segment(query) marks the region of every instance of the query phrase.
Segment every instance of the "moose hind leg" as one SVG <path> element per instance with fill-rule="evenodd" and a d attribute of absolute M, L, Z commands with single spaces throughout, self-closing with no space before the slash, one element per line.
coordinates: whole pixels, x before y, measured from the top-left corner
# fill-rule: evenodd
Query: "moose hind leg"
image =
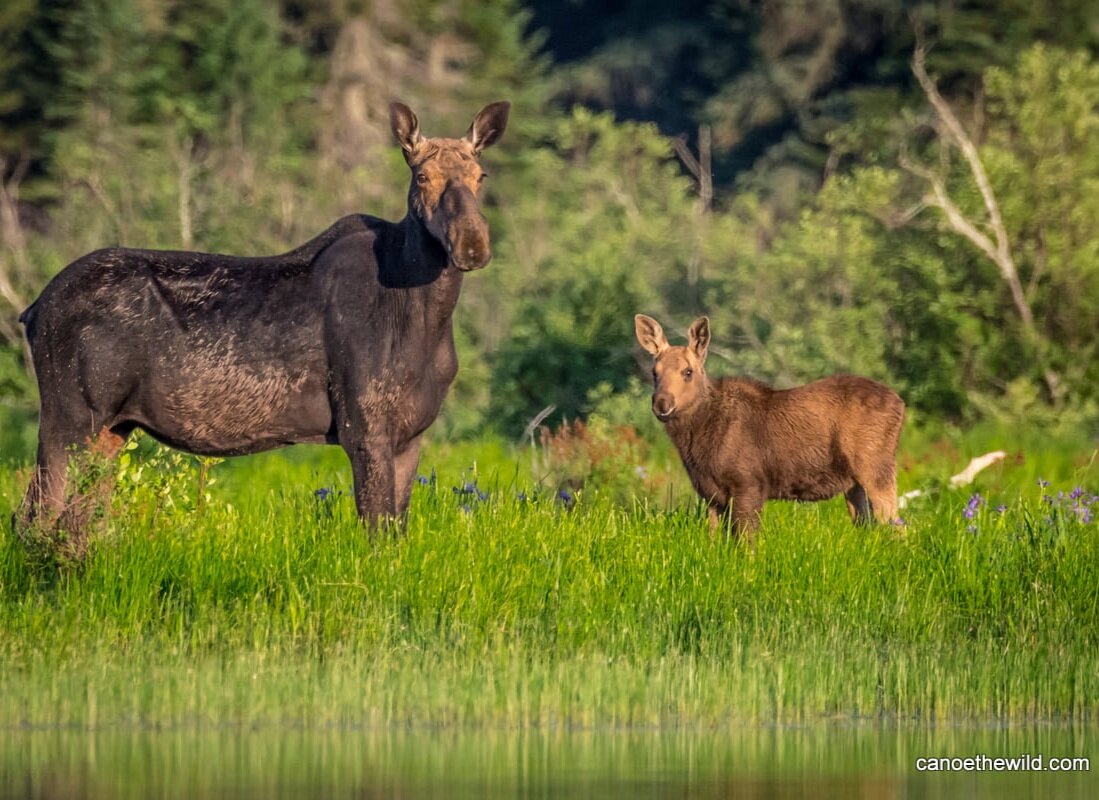
<path fill-rule="evenodd" d="M 96 504 L 105 502 L 113 485 L 113 472 L 109 463 L 119 452 L 129 431 L 102 429 L 92 437 L 71 427 L 59 426 L 47 415 L 43 416 L 40 428 L 37 462 L 17 518 L 17 527 L 29 534 L 34 527 L 52 539 L 54 526 L 66 534 L 66 548 L 74 556 L 82 556 L 86 548 L 89 520 L 95 510 Z M 82 473 L 80 477 L 90 479 L 81 488 L 83 493 L 70 498 L 70 467 L 73 463 Z"/>
<path fill-rule="evenodd" d="M 895 465 L 891 460 L 880 465 L 874 481 L 868 489 L 869 500 L 875 519 L 881 523 L 891 523 L 897 520 L 898 508 L 896 474 Z"/>
<path fill-rule="evenodd" d="M 870 502 L 866 491 L 861 484 L 857 483 L 845 492 L 845 498 L 849 514 L 853 523 L 860 524 L 868 523 L 871 519 L 871 513 Z"/>

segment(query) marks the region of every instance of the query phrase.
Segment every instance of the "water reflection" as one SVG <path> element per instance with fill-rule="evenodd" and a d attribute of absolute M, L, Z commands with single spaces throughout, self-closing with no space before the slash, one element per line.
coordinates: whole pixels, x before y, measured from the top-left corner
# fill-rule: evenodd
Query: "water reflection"
<path fill-rule="evenodd" d="M 1099 774 L 1043 772 L 920 774 L 914 768 L 917 757 L 1017 756 L 1021 754 L 1095 757 L 1096 728 L 1045 726 L 1022 728 L 905 728 L 843 724 L 806 727 L 700 731 L 542 732 L 520 731 L 386 731 L 293 729 L 152 731 L 133 726 L 93 732 L 0 730 L 0 797 L 87 800 L 107 798 L 483 798 L 668 798 L 931 798 L 965 796 L 971 798 L 1096 797 Z"/>

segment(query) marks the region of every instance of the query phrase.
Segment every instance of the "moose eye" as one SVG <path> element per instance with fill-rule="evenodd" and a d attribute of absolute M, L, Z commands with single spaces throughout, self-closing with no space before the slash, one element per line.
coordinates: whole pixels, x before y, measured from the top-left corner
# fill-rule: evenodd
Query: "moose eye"
<path fill-rule="evenodd" d="M 429 180 L 426 174 L 422 172 L 416 174 L 416 182 L 421 185 L 426 184 Z"/>
<path fill-rule="evenodd" d="M 683 375 L 685 379 L 690 380 L 693 375 L 693 368 L 688 368 L 683 371 Z"/>

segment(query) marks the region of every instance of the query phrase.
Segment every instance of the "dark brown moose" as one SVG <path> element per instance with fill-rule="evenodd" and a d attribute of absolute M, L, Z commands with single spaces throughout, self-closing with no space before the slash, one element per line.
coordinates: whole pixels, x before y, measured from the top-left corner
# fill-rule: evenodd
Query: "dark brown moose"
<path fill-rule="evenodd" d="M 74 450 L 92 449 L 112 457 L 136 427 L 175 448 L 202 455 L 243 455 L 297 443 L 339 443 L 350 457 L 358 514 L 371 525 L 407 509 L 422 436 L 435 419 L 457 369 L 451 321 L 465 273 L 485 266 L 491 258 L 489 230 L 477 199 L 486 174 L 477 161 L 482 150 L 496 142 L 505 130 L 511 104 L 496 101 L 479 112 L 463 138 L 424 138 L 414 112 L 400 102 L 390 105 L 391 126 L 411 170 L 407 215 L 397 224 L 363 214 L 344 217 L 307 244 L 280 256 L 247 258 L 213 254 L 116 248 L 92 252 L 64 268 L 23 315 L 41 393 L 41 422 L 36 468 L 20 512 L 21 524 L 69 518 L 80 503 L 67 488 L 67 465 Z"/>
<path fill-rule="evenodd" d="M 777 390 L 755 380 L 729 377 L 710 379 L 704 369 L 710 338 L 708 318 L 700 317 L 690 325 L 687 346 L 670 346 L 659 323 L 641 314 L 635 316 L 636 339 L 654 357 L 652 409 L 676 446 L 693 485 L 708 504 L 712 526 L 718 527 L 730 510 L 735 529 L 749 536 L 758 526 L 764 500 L 820 501 L 844 493 L 852 521 L 895 521 L 897 507 L 895 454 L 904 418 L 905 404 L 895 392 L 880 383 L 858 376 L 837 375 L 791 389 Z"/>

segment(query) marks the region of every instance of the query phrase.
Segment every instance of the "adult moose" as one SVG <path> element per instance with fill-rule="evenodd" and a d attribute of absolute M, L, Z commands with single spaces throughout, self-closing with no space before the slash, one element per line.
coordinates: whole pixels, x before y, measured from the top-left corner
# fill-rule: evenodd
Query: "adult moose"
<path fill-rule="evenodd" d="M 844 493 L 853 522 L 869 521 L 871 514 L 882 522 L 895 521 L 897 506 L 895 454 L 904 419 L 905 403 L 892 389 L 869 379 L 851 375 L 836 375 L 790 389 L 778 390 L 751 379 L 729 377 L 710 379 L 704 368 L 711 336 L 707 317 L 697 318 L 689 328 L 687 346 L 670 346 L 658 321 L 641 314 L 635 316 L 635 334 L 640 345 L 654 357 L 652 409 L 677 448 L 694 487 L 708 504 L 713 528 L 730 512 L 737 532 L 749 535 L 756 529 L 765 500 L 819 501 Z"/>
<path fill-rule="evenodd" d="M 280 256 L 251 258 L 201 253 L 114 248 L 90 253 L 63 269 L 23 314 L 40 388 L 41 418 L 37 464 L 20 512 L 22 524 L 69 519 L 78 539 L 80 498 L 68 497 L 67 466 L 74 451 L 90 449 L 113 457 L 136 427 L 173 447 L 200 455 L 242 455 L 296 443 L 335 443 L 345 448 L 352 465 L 355 498 L 360 516 L 370 524 L 402 514 L 407 507 L 423 434 L 434 421 L 457 368 L 451 321 L 465 273 L 485 266 L 491 258 L 489 230 L 477 199 L 485 175 L 477 156 L 504 133 L 511 104 L 497 101 L 480 110 L 463 138 L 424 138 L 413 110 L 397 102 L 390 106 L 390 124 L 412 173 L 406 216 L 397 224 L 362 214 L 345 217 L 307 244 Z"/>

